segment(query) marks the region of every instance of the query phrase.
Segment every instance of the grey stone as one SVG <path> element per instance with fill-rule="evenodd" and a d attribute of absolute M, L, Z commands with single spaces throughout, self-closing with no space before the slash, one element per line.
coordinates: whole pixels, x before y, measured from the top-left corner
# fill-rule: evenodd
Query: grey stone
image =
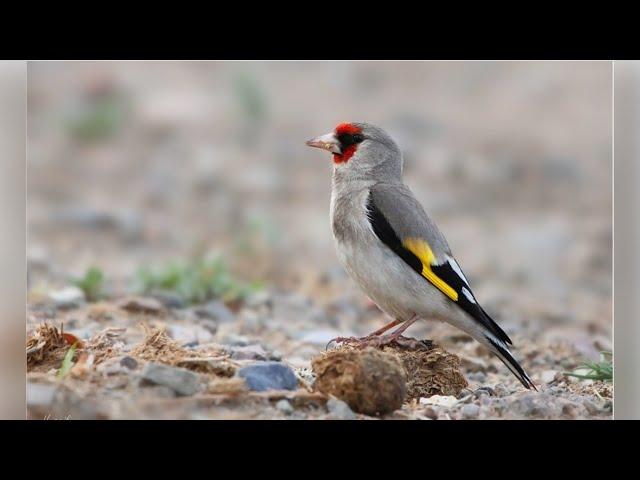
<path fill-rule="evenodd" d="M 148 363 L 141 373 L 141 377 L 144 383 L 148 382 L 153 384 L 165 386 L 171 389 L 180 395 L 187 396 L 192 395 L 199 392 L 202 387 L 199 380 L 199 376 L 189 370 L 156 363 Z"/>
<path fill-rule="evenodd" d="M 234 322 L 236 317 L 233 313 L 223 302 L 214 300 L 202 306 L 194 308 L 194 313 L 200 318 L 204 319 L 215 320 L 220 323 Z"/>
<path fill-rule="evenodd" d="M 294 408 L 293 407 L 289 401 L 285 399 L 282 399 L 276 403 L 276 408 L 286 415 L 290 415 L 294 412 Z"/>
<path fill-rule="evenodd" d="M 474 372 L 470 373 L 467 375 L 468 379 L 482 383 L 486 381 L 486 374 L 481 371 L 477 371 L 479 372 Z"/>
<path fill-rule="evenodd" d="M 356 420 L 356 416 L 347 403 L 339 399 L 335 398 L 330 398 L 327 402 L 326 407 L 329 412 L 333 418 L 340 420 Z"/>
<path fill-rule="evenodd" d="M 233 346 L 246 346 L 250 344 L 251 340 L 249 337 L 241 335 L 237 335 L 233 333 L 229 333 L 220 338 L 220 342 L 226 345 Z"/>
<path fill-rule="evenodd" d="M 218 324 L 215 320 L 207 319 L 203 319 L 198 322 L 201 327 L 208 331 L 213 335 L 217 334 L 218 328 Z"/>
<path fill-rule="evenodd" d="M 258 344 L 244 346 L 234 347 L 231 350 L 231 358 L 238 360 L 255 360 L 262 361 L 273 360 L 277 360 L 274 355 L 266 351 L 262 346 Z"/>
<path fill-rule="evenodd" d="M 245 299 L 244 303 L 247 307 L 254 308 L 261 306 L 270 304 L 272 298 L 270 293 L 264 290 L 252 293 Z"/>
<path fill-rule="evenodd" d="M 495 395 L 501 397 L 507 396 L 511 393 L 510 392 L 503 384 L 499 383 L 495 385 L 494 389 Z"/>
<path fill-rule="evenodd" d="M 28 382 L 27 385 L 27 405 L 30 407 L 45 407 L 51 405 L 54 399 L 57 387 L 56 385 L 48 384 L 44 384 Z"/>
<path fill-rule="evenodd" d="M 48 293 L 48 298 L 54 303 L 55 307 L 63 309 L 70 308 L 74 308 L 80 305 L 85 299 L 84 292 L 79 288 L 74 286 L 70 286 L 59 290 L 53 291 Z"/>
<path fill-rule="evenodd" d="M 478 417 L 480 410 L 479 406 L 475 404 L 466 404 L 461 408 L 462 417 L 466 419 L 475 419 Z"/>
<path fill-rule="evenodd" d="M 548 384 L 549 383 L 553 382 L 558 372 L 554 370 L 546 370 L 544 371 L 543 371 L 540 377 L 542 383 Z"/>
<path fill-rule="evenodd" d="M 132 370 L 136 369 L 138 365 L 138 363 L 134 358 L 129 356 L 125 356 L 120 360 L 120 364 L 124 367 L 129 369 Z"/>
<path fill-rule="evenodd" d="M 169 336 L 184 346 L 188 344 L 193 346 L 212 342 L 214 338 L 211 332 L 198 324 L 188 324 L 184 325 L 180 324 L 170 324 L 167 329 Z"/>
<path fill-rule="evenodd" d="M 185 307 L 186 303 L 183 297 L 177 294 L 170 291 L 162 290 L 152 290 L 149 294 L 151 297 L 157 300 L 165 307 L 171 309 L 180 309 Z"/>
<path fill-rule="evenodd" d="M 590 400 L 586 398 L 585 398 L 582 403 L 585 408 L 590 415 L 599 415 L 603 412 L 602 411 L 595 403 Z"/>
<path fill-rule="evenodd" d="M 554 399 L 548 395 L 540 393 L 526 393 L 514 401 L 509 407 L 509 411 L 524 417 L 530 417 L 547 418 L 552 416 L 552 410 L 550 402 Z"/>
<path fill-rule="evenodd" d="M 298 382 L 295 374 L 292 369 L 283 363 L 277 362 L 261 362 L 244 367 L 238 370 L 236 375 L 244 379 L 249 389 L 253 391 L 282 390 L 293 390 L 297 388 Z"/>

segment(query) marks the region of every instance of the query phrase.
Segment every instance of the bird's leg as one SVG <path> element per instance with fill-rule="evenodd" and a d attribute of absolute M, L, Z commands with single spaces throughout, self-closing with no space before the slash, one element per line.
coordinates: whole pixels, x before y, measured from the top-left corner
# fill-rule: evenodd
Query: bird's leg
<path fill-rule="evenodd" d="M 381 336 L 371 340 L 371 344 L 379 347 L 390 344 L 390 343 L 399 342 L 402 335 L 412 324 L 416 322 L 419 318 L 415 313 L 411 318 L 403 322 L 401 326 L 395 330 L 390 334 Z M 412 340 L 410 339 L 404 339 L 407 340 Z"/>
<path fill-rule="evenodd" d="M 368 338 L 381 335 L 382 334 L 397 325 L 402 323 L 402 320 L 396 319 L 391 322 L 385 325 L 379 329 L 366 336 L 365 338 Z"/>
<path fill-rule="evenodd" d="M 371 346 L 380 347 L 391 343 L 398 342 L 401 338 L 402 333 L 419 318 L 415 313 L 409 320 L 404 321 L 397 319 L 391 322 L 378 330 L 367 336 L 362 338 L 348 337 L 349 338 L 339 337 L 330 341 L 327 345 L 327 348 L 332 342 L 343 343 L 361 348 Z M 381 335 L 385 332 L 398 324 L 403 324 L 398 328 L 388 335 Z"/>

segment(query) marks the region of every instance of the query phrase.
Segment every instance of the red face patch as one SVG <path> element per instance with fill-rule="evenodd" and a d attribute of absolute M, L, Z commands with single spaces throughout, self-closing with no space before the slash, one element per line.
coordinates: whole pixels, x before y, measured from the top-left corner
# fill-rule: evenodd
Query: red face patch
<path fill-rule="evenodd" d="M 357 149 L 357 144 L 354 143 L 342 148 L 342 154 L 333 154 L 334 163 L 344 163 L 348 161 L 355 153 Z M 340 138 L 338 137 L 345 135 L 353 135 L 361 133 L 361 129 L 352 124 L 348 123 L 341 123 L 334 130 L 336 137 Z"/>

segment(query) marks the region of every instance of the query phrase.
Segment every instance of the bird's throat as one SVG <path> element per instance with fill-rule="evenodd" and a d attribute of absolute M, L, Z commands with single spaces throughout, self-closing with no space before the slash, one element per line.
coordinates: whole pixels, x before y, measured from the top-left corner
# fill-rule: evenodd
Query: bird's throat
<path fill-rule="evenodd" d="M 348 162 L 350 158 L 354 155 L 357 149 L 357 145 L 353 145 L 347 146 L 341 154 L 333 154 L 333 159 L 334 163 L 339 164 Z"/>

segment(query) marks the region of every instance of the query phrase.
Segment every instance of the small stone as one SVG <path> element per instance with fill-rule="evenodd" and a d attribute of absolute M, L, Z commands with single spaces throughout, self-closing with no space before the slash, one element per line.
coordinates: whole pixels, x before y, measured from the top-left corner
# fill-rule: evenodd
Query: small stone
<path fill-rule="evenodd" d="M 53 291 L 48 293 L 48 297 L 54 304 L 58 308 L 65 309 L 74 308 L 80 305 L 85 299 L 84 293 L 79 287 L 71 286 L 59 290 Z"/>
<path fill-rule="evenodd" d="M 250 360 L 265 361 L 273 359 L 265 349 L 261 345 L 256 344 L 252 345 L 238 347 L 234 347 L 231 352 L 231 358 L 237 360 Z"/>
<path fill-rule="evenodd" d="M 602 412 L 600 408 L 593 402 L 589 399 L 585 398 L 582 403 L 585 408 L 590 415 L 600 415 Z"/>
<path fill-rule="evenodd" d="M 30 407 L 46 407 L 52 404 L 57 387 L 56 385 L 35 383 L 29 382 L 28 381 L 26 394 L 27 400 L 27 405 Z"/>
<path fill-rule="evenodd" d="M 129 297 L 131 298 L 126 298 L 118 302 L 118 307 L 127 311 L 134 313 L 157 314 L 163 310 L 163 305 L 156 299 L 148 297 Z"/>
<path fill-rule="evenodd" d="M 342 420 L 356 420 L 356 416 L 347 403 L 339 399 L 335 398 L 330 398 L 327 402 L 326 406 L 333 419 Z"/>
<path fill-rule="evenodd" d="M 123 372 L 125 368 L 121 363 L 121 359 L 115 358 L 108 358 L 100 363 L 96 368 L 96 370 L 107 376 L 111 375 L 115 375 Z"/>
<path fill-rule="evenodd" d="M 578 412 L 577 407 L 573 404 L 569 402 L 566 402 L 562 407 L 562 414 L 570 418 L 575 418 L 578 416 Z"/>
<path fill-rule="evenodd" d="M 526 417 L 548 418 L 552 416 L 552 412 L 550 404 L 553 398 L 548 395 L 539 393 L 525 393 L 515 400 L 509 407 L 510 412 Z"/>
<path fill-rule="evenodd" d="M 195 308 L 194 312 L 199 318 L 204 319 L 214 320 L 220 323 L 235 322 L 235 317 L 232 311 L 221 301 L 212 301 L 204 305 Z"/>
<path fill-rule="evenodd" d="M 503 397 L 507 396 L 511 393 L 510 392 L 503 384 L 499 383 L 495 385 L 493 390 L 494 390 L 496 396 Z"/>
<path fill-rule="evenodd" d="M 253 391 L 282 390 L 296 390 L 298 382 L 293 370 L 283 363 L 277 362 L 261 362 L 244 367 L 237 371 L 237 376 L 244 378 L 249 389 Z"/>
<path fill-rule="evenodd" d="M 244 302 L 246 306 L 252 308 L 256 308 L 270 303 L 272 299 L 270 293 L 264 290 L 259 291 L 251 293 L 245 300 Z"/>
<path fill-rule="evenodd" d="M 225 345 L 234 346 L 246 346 L 251 343 L 251 339 L 247 336 L 232 334 L 234 333 L 229 333 L 220 339 L 220 342 Z"/>
<path fill-rule="evenodd" d="M 130 370 L 133 370 L 137 368 L 138 364 L 138 363 L 134 358 L 129 356 L 125 356 L 120 360 L 120 364 L 124 367 Z"/>
<path fill-rule="evenodd" d="M 475 419 L 478 417 L 480 410 L 479 406 L 475 404 L 466 404 L 461 408 L 462 417 L 466 419 Z"/>
<path fill-rule="evenodd" d="M 203 319 L 198 322 L 200 326 L 209 332 L 213 335 L 216 335 L 218 330 L 218 324 L 216 321 L 209 319 Z"/>
<path fill-rule="evenodd" d="M 547 384 L 553 382 L 558 372 L 554 370 L 544 370 L 540 376 L 541 382 Z"/>
<path fill-rule="evenodd" d="M 286 415 L 290 415 L 294 412 L 294 408 L 293 407 L 289 401 L 285 399 L 282 399 L 277 402 L 275 406 L 280 411 Z"/>
<path fill-rule="evenodd" d="M 420 404 L 425 405 L 429 405 L 440 406 L 444 407 L 449 408 L 453 407 L 459 400 L 454 396 L 449 396 L 433 395 L 427 398 L 423 397 L 419 400 Z"/>
<path fill-rule="evenodd" d="M 187 325 L 177 324 L 172 324 L 167 326 L 167 332 L 171 338 L 186 347 L 190 345 L 195 346 L 212 342 L 214 339 L 212 333 L 198 324 L 191 324 Z"/>
<path fill-rule="evenodd" d="M 148 294 L 153 298 L 161 302 L 164 307 L 171 309 L 180 309 L 185 307 L 186 303 L 183 297 L 170 291 L 162 290 L 153 290 Z"/>
<path fill-rule="evenodd" d="M 428 417 L 430 419 L 434 420 L 438 419 L 438 414 L 434 408 L 432 407 L 427 407 L 423 412 L 424 416 Z"/>
<path fill-rule="evenodd" d="M 155 363 L 148 363 L 145 367 L 141 375 L 143 381 L 168 387 L 180 395 L 187 396 L 193 395 L 201 390 L 201 386 L 199 380 L 199 376 L 188 370 Z"/>

